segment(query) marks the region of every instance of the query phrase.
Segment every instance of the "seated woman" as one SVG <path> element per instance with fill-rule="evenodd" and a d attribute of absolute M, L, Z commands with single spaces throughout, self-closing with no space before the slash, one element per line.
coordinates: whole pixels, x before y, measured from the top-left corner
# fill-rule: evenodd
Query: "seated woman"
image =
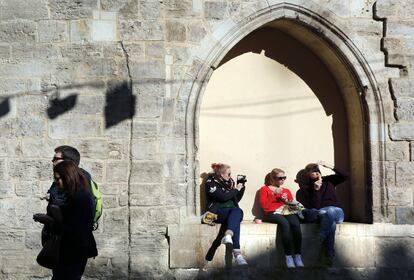
<path fill-rule="evenodd" d="M 225 245 L 228 250 L 232 250 L 235 260 L 238 265 L 247 265 L 247 262 L 241 254 L 239 238 L 240 240 L 240 224 L 243 218 L 243 212 L 239 207 L 238 203 L 242 198 L 245 189 L 243 184 L 235 185 L 234 181 L 231 177 L 231 170 L 229 165 L 220 163 L 212 165 L 213 172 L 209 174 L 206 184 L 207 211 L 217 214 L 217 218 L 216 223 L 226 224 L 227 228 L 222 239 L 221 243 Z"/>
<path fill-rule="evenodd" d="M 274 168 L 268 176 L 270 185 L 265 185 L 260 190 L 260 204 L 265 214 L 264 221 L 278 224 L 282 233 L 282 242 L 286 258 L 286 264 L 288 268 L 303 267 L 304 265 L 301 258 L 301 248 L 302 236 L 299 218 L 297 214 L 300 209 L 295 209 L 298 211 L 290 211 L 289 209 L 291 205 L 295 205 L 292 194 L 289 189 L 282 187 L 286 178 L 285 173 L 282 169 Z M 292 239 L 293 237 L 294 248 L 292 248 Z"/>

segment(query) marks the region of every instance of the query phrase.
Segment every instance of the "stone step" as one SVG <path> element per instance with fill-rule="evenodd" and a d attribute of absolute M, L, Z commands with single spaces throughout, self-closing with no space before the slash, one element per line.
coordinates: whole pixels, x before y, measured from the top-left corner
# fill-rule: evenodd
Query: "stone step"
<path fill-rule="evenodd" d="M 337 255 L 333 264 L 333 268 L 351 268 L 356 269 L 365 268 L 414 268 L 414 225 L 370 224 L 342 223 L 337 226 L 335 249 Z M 220 246 L 211 262 L 205 261 L 205 256 L 219 229 L 219 225 L 213 226 L 194 224 L 168 226 L 170 268 L 224 268 L 224 246 Z M 281 241 L 277 234 L 277 225 L 268 223 L 258 224 L 251 222 L 243 222 L 241 226 L 241 249 L 250 266 L 258 269 L 281 268 L 285 267 Z M 320 268 L 325 266 L 320 260 L 321 251 L 317 243 L 319 224 L 302 224 L 302 254 L 305 265 L 309 268 Z"/>

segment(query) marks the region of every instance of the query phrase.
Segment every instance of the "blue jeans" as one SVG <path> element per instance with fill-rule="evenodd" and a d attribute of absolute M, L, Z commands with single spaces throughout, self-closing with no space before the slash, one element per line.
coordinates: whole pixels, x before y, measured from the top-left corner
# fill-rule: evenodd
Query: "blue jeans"
<path fill-rule="evenodd" d="M 306 221 L 315 221 L 319 218 L 321 226 L 320 227 L 320 236 L 324 243 L 326 248 L 326 253 L 328 257 L 332 257 L 335 255 L 334 246 L 335 240 L 336 224 L 344 222 L 344 213 L 342 209 L 338 207 L 332 206 L 328 206 L 320 209 L 306 209 L 304 214 Z"/>
<path fill-rule="evenodd" d="M 227 225 L 227 230 L 231 230 L 233 233 L 232 242 L 233 240 L 233 248 L 236 249 L 240 249 L 240 224 L 243 218 L 243 213 L 242 209 L 238 208 L 219 208 L 217 212 L 218 218 L 215 223 L 226 223 Z"/>

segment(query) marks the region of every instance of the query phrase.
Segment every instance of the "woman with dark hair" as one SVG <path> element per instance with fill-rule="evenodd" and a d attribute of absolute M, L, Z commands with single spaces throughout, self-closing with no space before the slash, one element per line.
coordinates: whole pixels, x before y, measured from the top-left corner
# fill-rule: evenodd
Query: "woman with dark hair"
<path fill-rule="evenodd" d="M 275 168 L 267 175 L 265 181 L 266 185 L 259 190 L 259 198 L 261 207 L 265 213 L 264 222 L 276 223 L 281 230 L 282 236 L 282 242 L 286 257 L 286 264 L 288 268 L 303 267 L 304 265 L 301 258 L 301 248 L 302 236 L 299 218 L 297 215 L 299 208 L 292 211 L 291 204 L 294 204 L 293 196 L 288 188 L 282 187 L 286 178 L 285 173 L 282 169 Z M 292 248 L 292 238 L 294 246 Z"/>
<path fill-rule="evenodd" d="M 93 228 L 93 219 L 95 211 L 93 198 L 89 190 L 89 184 L 81 169 L 73 161 L 62 161 L 53 167 L 54 175 L 54 179 L 58 187 L 58 191 L 65 194 L 67 200 L 65 204 L 59 206 L 62 218 L 61 223 L 53 222 L 53 228 L 56 233 L 61 235 L 59 262 L 58 266 L 53 269 L 53 275 L 52 280 L 77 280 L 82 278 L 88 258 L 97 256 L 97 252 L 96 243 L 92 232 Z M 40 218 L 36 220 L 42 222 Z"/>
<path fill-rule="evenodd" d="M 245 190 L 244 185 L 240 183 L 236 185 L 234 181 L 231 177 L 231 170 L 229 165 L 220 163 L 214 163 L 212 166 L 213 172 L 209 174 L 206 184 L 207 211 L 217 214 L 217 218 L 216 223 L 226 224 L 227 228 L 222 239 L 221 243 L 225 245 L 228 251 L 232 250 L 234 259 L 238 265 L 247 265 L 247 262 L 241 254 L 239 238 L 240 240 L 240 224 L 243 218 L 243 212 L 238 203 L 241 199 Z"/>

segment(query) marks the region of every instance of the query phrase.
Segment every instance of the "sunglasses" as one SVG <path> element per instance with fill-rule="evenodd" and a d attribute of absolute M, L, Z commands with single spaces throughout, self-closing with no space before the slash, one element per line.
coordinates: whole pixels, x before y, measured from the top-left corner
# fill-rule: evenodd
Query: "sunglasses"
<path fill-rule="evenodd" d="M 54 176 L 54 181 L 57 182 L 62 178 L 60 177 L 58 177 Z"/>
<path fill-rule="evenodd" d="M 64 160 L 64 158 L 62 157 L 53 157 L 52 162 L 54 162 L 58 160 Z"/>
<path fill-rule="evenodd" d="M 285 176 L 281 176 L 283 177 L 277 177 L 274 179 L 282 180 L 286 180 L 287 177 Z"/>

